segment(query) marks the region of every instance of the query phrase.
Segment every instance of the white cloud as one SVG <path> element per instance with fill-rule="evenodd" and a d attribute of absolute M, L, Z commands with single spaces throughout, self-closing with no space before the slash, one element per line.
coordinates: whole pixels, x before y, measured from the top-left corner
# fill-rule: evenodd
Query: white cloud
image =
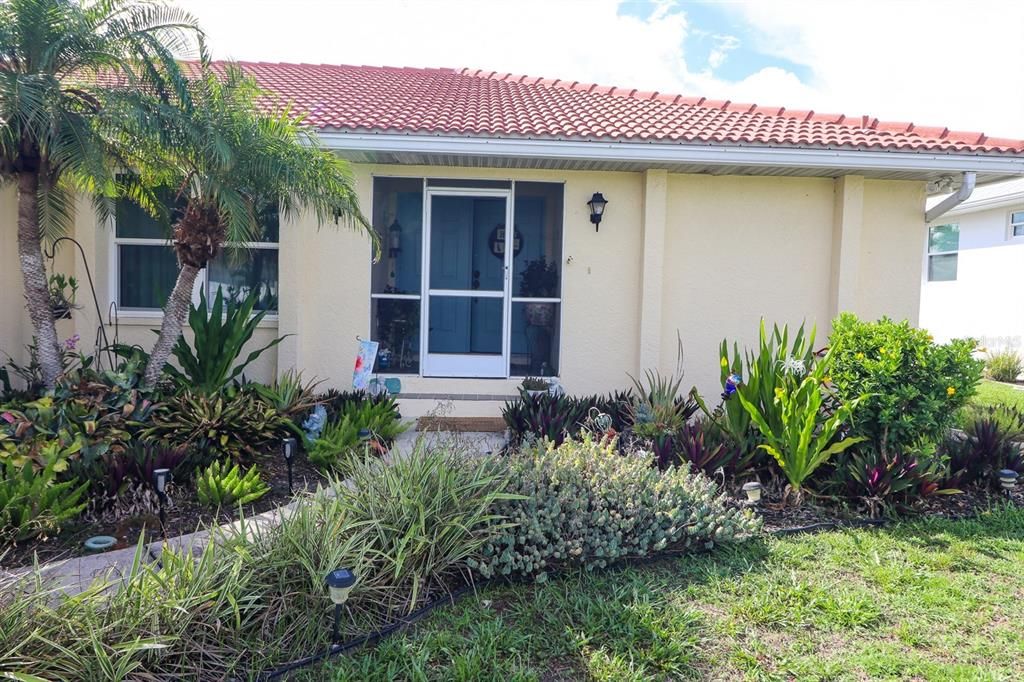
<path fill-rule="evenodd" d="M 1024 4 L 991 0 L 968 3 L 936 2 L 783 3 L 746 0 L 725 6 L 738 23 L 756 27 L 750 48 L 808 66 L 815 74 L 811 83 L 802 83 L 794 74 L 776 67 L 763 68 L 738 82 L 726 82 L 713 74 L 736 45 L 720 38 L 709 56 L 709 70 L 687 66 L 682 45 L 697 28 L 723 38 L 745 33 L 726 26 L 694 27 L 686 20 L 686 7 L 662 0 L 647 19 L 619 15 L 617 0 L 512 0 L 419 0 L 178 0 L 178 4 L 194 12 L 208 31 L 215 56 L 254 60 L 416 66 L 463 66 L 801 108 L 862 114 L 1024 138 L 1024 42 L 1018 38 L 1024 25 Z"/>
<path fill-rule="evenodd" d="M 713 37 L 715 44 L 710 53 L 708 59 L 708 65 L 713 70 L 721 66 L 727 58 L 729 52 L 737 49 L 740 45 L 740 40 L 734 36 L 728 35 L 714 35 Z"/>

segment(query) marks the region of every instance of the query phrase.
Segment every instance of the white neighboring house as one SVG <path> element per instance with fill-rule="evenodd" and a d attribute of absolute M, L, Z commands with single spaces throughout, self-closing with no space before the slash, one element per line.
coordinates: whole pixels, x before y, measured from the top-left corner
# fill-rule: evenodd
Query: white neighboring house
<path fill-rule="evenodd" d="M 922 278 L 920 324 L 940 340 L 968 336 L 976 338 L 991 351 L 1011 349 L 1024 354 L 1024 177 L 977 187 L 967 200 L 928 224 L 928 236 Z M 928 200 L 929 208 L 943 200 L 943 195 Z"/>

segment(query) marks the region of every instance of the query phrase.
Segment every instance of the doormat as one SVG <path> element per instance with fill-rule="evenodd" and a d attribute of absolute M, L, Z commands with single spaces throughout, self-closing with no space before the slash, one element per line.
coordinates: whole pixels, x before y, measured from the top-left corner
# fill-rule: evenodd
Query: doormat
<path fill-rule="evenodd" d="M 482 432 L 490 432 L 499 433 L 504 431 L 506 427 L 503 419 L 499 417 L 437 417 L 429 416 L 418 418 L 416 426 L 418 431 Z"/>

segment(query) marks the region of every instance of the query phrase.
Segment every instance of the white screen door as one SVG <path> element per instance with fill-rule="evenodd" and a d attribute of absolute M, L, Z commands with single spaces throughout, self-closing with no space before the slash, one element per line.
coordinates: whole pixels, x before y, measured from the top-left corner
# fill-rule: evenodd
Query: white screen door
<path fill-rule="evenodd" d="M 426 293 L 422 314 L 426 332 L 422 337 L 423 376 L 500 378 L 507 377 L 509 364 L 510 269 L 512 234 L 505 227 L 512 224 L 511 191 L 502 189 L 428 189 L 424 208 L 426 232 L 423 269 L 423 289 Z"/>

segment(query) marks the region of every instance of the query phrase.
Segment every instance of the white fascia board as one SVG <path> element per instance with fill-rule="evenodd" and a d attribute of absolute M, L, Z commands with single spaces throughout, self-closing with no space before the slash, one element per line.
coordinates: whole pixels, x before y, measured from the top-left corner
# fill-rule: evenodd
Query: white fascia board
<path fill-rule="evenodd" d="M 365 152 L 406 153 L 532 159 L 548 158 L 567 160 L 667 164 L 735 165 L 757 167 L 826 168 L 847 168 L 851 170 L 977 172 L 1004 174 L 1008 176 L 1024 175 L 1024 156 L 927 153 L 804 148 L 591 141 L 512 138 L 464 137 L 382 133 L 365 133 L 322 130 L 317 137 L 331 149 Z"/>

